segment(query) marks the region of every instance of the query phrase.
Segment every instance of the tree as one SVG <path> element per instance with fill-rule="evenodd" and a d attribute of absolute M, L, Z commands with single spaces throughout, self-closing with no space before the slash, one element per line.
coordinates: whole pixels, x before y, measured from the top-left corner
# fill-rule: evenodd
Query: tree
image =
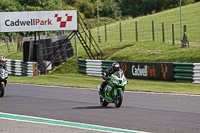
<path fill-rule="evenodd" d="M 63 0 L 63 2 L 64 2 L 68 5 L 72 5 L 70 6 L 76 5 L 74 4 L 78 2 L 78 0 Z"/>
<path fill-rule="evenodd" d="M 25 0 L 17 0 L 24 8 L 24 10 L 29 11 L 33 11 L 48 10 L 62 10 L 62 0 L 27 0 L 29 1 Z"/>
<path fill-rule="evenodd" d="M 84 13 L 86 18 L 91 18 L 95 16 L 96 12 L 96 6 L 94 6 L 94 4 L 89 0 L 80 0 L 75 4 L 75 8 L 76 6 L 77 8 L 80 12 Z"/>
<path fill-rule="evenodd" d="M 121 15 L 121 11 L 119 6 L 118 3 L 113 0 L 107 0 L 103 2 L 103 7 L 101 13 L 102 16 L 106 17 L 110 17 L 114 19 L 119 18 Z"/>
<path fill-rule="evenodd" d="M 141 15 L 141 8 L 143 0 L 118 0 L 119 4 L 120 7 L 122 11 L 122 14 L 123 16 L 127 15 L 136 16 Z"/>
<path fill-rule="evenodd" d="M 154 11 L 159 12 L 162 8 L 162 1 L 160 0 L 144 0 L 142 4 L 141 12 L 145 14 L 152 13 L 152 11 Z"/>
<path fill-rule="evenodd" d="M 162 8 L 165 9 L 169 9 L 179 7 L 180 3 L 180 0 L 162 0 Z M 195 2 L 195 0 L 182 0 L 182 5 L 185 5 L 190 4 Z"/>
<path fill-rule="evenodd" d="M 0 5 L 0 12 L 7 12 L 18 11 L 22 11 L 23 9 L 23 7 L 15 0 L 1 0 Z"/>
<path fill-rule="evenodd" d="M 178 7 L 180 3 L 180 0 L 117 0 L 117 2 L 119 2 L 122 13 L 123 16 L 130 15 L 134 17 L 145 14 L 150 13 L 154 10 L 158 12 L 162 10 L 164 10 L 172 8 Z M 195 2 L 195 0 L 182 0 L 182 5 L 185 5 L 190 4 Z M 200 0 L 196 0 L 196 1 L 200 1 Z"/>

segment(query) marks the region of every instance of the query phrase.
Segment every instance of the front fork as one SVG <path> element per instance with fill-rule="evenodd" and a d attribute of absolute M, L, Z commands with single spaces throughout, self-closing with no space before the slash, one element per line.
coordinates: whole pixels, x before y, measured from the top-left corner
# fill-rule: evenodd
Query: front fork
<path fill-rule="evenodd" d="M 122 90 L 122 88 L 118 88 L 114 89 L 114 95 L 113 99 L 116 100 L 117 98 L 118 93 L 117 95 L 118 90 Z"/>
<path fill-rule="evenodd" d="M 121 89 L 122 88 L 118 88 L 114 89 L 114 95 L 116 98 L 117 94 L 117 91 Z"/>
<path fill-rule="evenodd" d="M 107 90 L 105 88 L 104 91 L 105 98 L 112 102 L 115 102 L 116 97 L 117 99 L 117 94 L 118 90 L 120 90 L 121 89 L 124 94 L 124 88 L 114 88 L 114 94 L 112 99 L 111 97 L 107 95 Z"/>

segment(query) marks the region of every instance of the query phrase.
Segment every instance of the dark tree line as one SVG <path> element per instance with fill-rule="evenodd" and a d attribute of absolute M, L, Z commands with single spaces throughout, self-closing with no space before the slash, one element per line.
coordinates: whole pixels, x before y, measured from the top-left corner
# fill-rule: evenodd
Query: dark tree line
<path fill-rule="evenodd" d="M 163 10 L 165 10 L 177 7 L 180 5 L 180 0 L 98 0 L 99 2 L 99 11 L 101 16 L 106 17 L 117 18 L 121 16 L 130 16 L 134 17 L 144 15 L 162 11 Z M 80 11 L 80 12 L 84 13 L 86 17 L 92 17 L 96 16 L 96 10 L 97 0 L 65 0 L 63 1 L 67 4 L 65 5 L 70 5 L 74 7 Z M 182 4 L 183 6 L 185 5 L 194 3 L 200 1 L 200 0 L 182 0 Z"/>
<path fill-rule="evenodd" d="M 178 7 L 180 3 L 179 4 L 180 0 L 98 0 L 100 16 L 105 17 L 118 18 L 121 16 L 133 16 L 133 17 L 154 13 L 173 8 Z M 97 0 L 1 0 L 0 5 L 0 10 L 1 12 L 6 11 L 31 11 L 52 10 L 69 10 L 73 9 L 77 10 L 83 14 L 86 18 L 92 18 L 97 16 Z M 193 3 L 200 1 L 200 0 L 182 0 L 182 5 L 185 5 Z"/>
<path fill-rule="evenodd" d="M 180 3 L 180 0 L 117 0 L 117 1 L 119 4 L 120 10 L 121 8 L 122 14 L 123 16 L 130 15 L 134 17 L 142 15 L 151 14 L 153 12 L 159 12 L 163 10 L 171 9 L 172 8 L 179 7 Z M 200 1 L 200 0 L 182 0 L 182 3 L 183 7 L 185 5 L 194 3 Z"/>

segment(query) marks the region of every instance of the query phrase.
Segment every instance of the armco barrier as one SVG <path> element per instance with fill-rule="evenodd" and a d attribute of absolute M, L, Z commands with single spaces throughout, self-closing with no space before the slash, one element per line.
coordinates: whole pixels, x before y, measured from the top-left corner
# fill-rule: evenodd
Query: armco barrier
<path fill-rule="evenodd" d="M 194 64 L 193 73 L 194 73 L 193 78 L 194 82 L 192 83 L 200 83 L 200 63 L 194 63 L 193 66 Z"/>
<path fill-rule="evenodd" d="M 194 73 L 193 70 L 194 66 L 193 63 L 174 63 L 174 78 L 176 82 L 187 82 L 191 83 L 194 82 L 193 77 Z"/>
<path fill-rule="evenodd" d="M 13 60 L 7 59 L 6 63 L 6 67 L 8 74 L 12 75 L 23 76 L 34 76 L 38 75 L 38 70 L 37 63 L 35 62 L 24 62 L 20 60 Z"/>
<path fill-rule="evenodd" d="M 82 73 L 86 73 L 86 60 L 84 59 L 78 59 L 78 72 Z"/>
<path fill-rule="evenodd" d="M 156 80 L 162 80 L 162 79 L 164 76 L 167 77 L 167 75 L 165 75 L 170 72 L 168 71 L 172 71 L 172 74 L 169 75 L 174 75 L 174 79 L 173 81 L 179 82 L 196 83 L 200 83 L 200 63 L 159 63 L 148 63 L 149 67 L 149 72 L 148 69 L 148 65 L 147 68 L 147 76 L 158 76 L 157 78 L 153 78 Z M 102 76 L 103 72 L 108 68 L 111 67 L 112 63 L 116 61 L 95 60 L 92 60 L 78 59 L 78 66 L 79 66 L 78 70 L 80 73 L 84 73 L 88 75 L 98 76 Z M 130 67 L 130 62 L 117 62 L 121 64 L 121 69 L 123 69 L 124 73 L 131 78 L 134 78 L 129 76 L 136 70 L 139 72 L 145 70 L 144 64 L 146 63 L 144 62 L 140 63 L 139 62 L 132 62 L 136 69 L 133 69 L 133 67 Z M 160 74 L 156 71 L 158 70 L 162 70 L 162 73 L 164 72 L 166 74 L 162 74 L 160 75 L 163 77 L 158 78 Z M 161 68 L 157 66 L 161 65 Z M 149 79 L 151 78 L 147 78 L 145 79 Z M 139 63 L 139 65 L 138 67 L 138 63 Z M 172 64 L 172 68 L 171 65 L 171 64 Z M 164 69 L 162 68 L 165 67 Z M 129 75 L 126 74 L 128 73 Z M 139 68 L 140 66 L 140 70 Z M 144 66 L 144 70 L 143 68 Z"/>
<path fill-rule="evenodd" d="M 117 62 L 115 61 L 110 61 L 102 60 L 102 72 L 103 72 L 107 71 L 105 70 L 111 67 L 114 62 Z"/>
<path fill-rule="evenodd" d="M 88 75 L 97 76 L 102 76 L 102 73 L 105 72 L 106 69 L 112 66 L 112 63 L 116 61 L 108 61 L 98 60 L 82 59 L 78 59 L 78 70 L 80 73 L 84 73 Z"/>

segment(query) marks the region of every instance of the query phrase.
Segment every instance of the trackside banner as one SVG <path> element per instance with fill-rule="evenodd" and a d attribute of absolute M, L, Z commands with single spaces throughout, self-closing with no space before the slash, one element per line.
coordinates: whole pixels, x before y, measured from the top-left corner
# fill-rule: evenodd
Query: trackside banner
<path fill-rule="evenodd" d="M 19 12 L 0 12 L 0 32 L 14 32 L 33 31 L 42 31 L 61 30 L 77 30 L 78 21 L 77 20 L 77 11 L 75 10 L 67 10 L 63 11 L 39 11 Z"/>
<path fill-rule="evenodd" d="M 174 79 L 173 63 L 157 63 L 139 62 L 117 62 L 119 63 L 121 68 L 124 72 L 126 77 L 130 79 L 141 79 L 156 80 L 173 81 Z"/>

